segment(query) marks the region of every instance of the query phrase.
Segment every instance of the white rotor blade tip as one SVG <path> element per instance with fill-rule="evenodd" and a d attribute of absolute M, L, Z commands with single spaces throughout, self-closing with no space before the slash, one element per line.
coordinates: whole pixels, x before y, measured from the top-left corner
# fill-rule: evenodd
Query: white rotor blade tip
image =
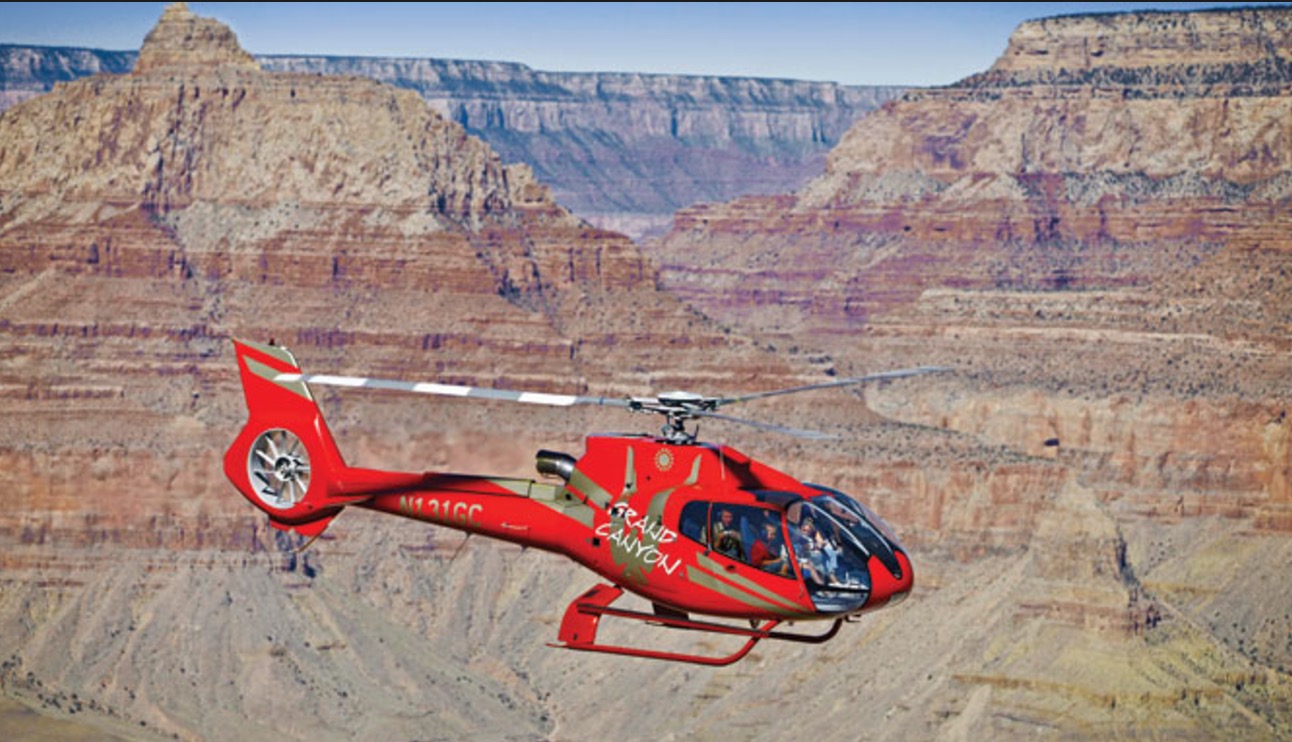
<path fill-rule="evenodd" d="M 552 406 L 572 406 L 575 402 L 577 398 L 567 395 L 561 395 L 527 392 L 519 394 L 518 401 L 526 403 L 540 404 Z"/>
<path fill-rule="evenodd" d="M 442 384 L 430 382 L 419 382 L 411 386 L 412 391 L 420 393 L 433 394 L 447 396 L 467 396 L 471 391 L 470 387 Z"/>
<path fill-rule="evenodd" d="M 324 385 L 344 387 L 361 387 L 366 383 L 367 379 L 359 377 L 336 376 L 326 375 L 315 375 L 308 377 L 308 382 Z"/>

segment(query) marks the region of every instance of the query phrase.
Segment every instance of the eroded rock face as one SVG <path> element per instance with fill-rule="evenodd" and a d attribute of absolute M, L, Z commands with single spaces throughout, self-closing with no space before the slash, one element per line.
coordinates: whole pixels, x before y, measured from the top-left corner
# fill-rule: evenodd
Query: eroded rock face
<path fill-rule="evenodd" d="M 797 188 L 820 171 L 826 153 L 857 118 L 903 92 L 899 88 L 799 81 L 617 73 L 550 73 L 514 63 L 424 59 L 323 57 L 272 55 L 257 60 L 266 71 L 366 77 L 418 92 L 433 109 L 489 144 L 506 162 L 528 163 L 561 204 L 598 226 L 636 236 L 665 230 L 675 210 L 699 201 L 720 201 L 748 193 L 777 193 Z M 56 83 L 104 71 L 127 72 L 137 60 L 135 53 L 0 45 L 0 109 L 49 90 Z M 190 12 L 183 21 L 170 21 L 158 27 L 169 47 L 153 44 L 144 65 L 160 65 L 212 30 L 198 31 Z M 231 34 L 212 40 L 211 59 L 184 55 L 188 63 L 225 61 L 245 65 L 248 60 L 227 49 Z"/>
<path fill-rule="evenodd" d="M 870 406 L 887 417 L 964 431 L 1033 457 L 1054 459 L 1088 491 L 1030 485 L 1052 498 L 1031 517 L 1012 498 L 979 494 L 980 509 L 1031 529 L 1029 570 L 1050 595 L 1016 603 L 1021 614 L 1092 627 L 1123 625 L 1132 633 L 1172 615 L 1186 616 L 1202 633 L 1172 629 L 1179 648 L 1219 641 L 1283 679 L 1285 644 L 1237 630 L 1244 624 L 1267 627 L 1285 621 L 1286 591 L 1219 589 L 1233 605 L 1224 608 L 1204 570 L 1257 569 L 1282 557 L 1288 519 L 1286 435 L 1292 322 L 1292 243 L 1288 239 L 1292 82 L 1288 65 L 1292 15 L 1282 8 L 1216 12 L 1123 14 L 1048 19 L 1022 25 L 993 69 L 947 88 L 909 93 L 857 124 L 831 154 L 825 173 L 796 194 L 693 207 L 679 214 L 672 232 L 655 245 L 664 285 L 720 319 L 778 345 L 827 352 L 844 369 L 943 363 L 958 369 L 954 384 L 868 391 Z M 974 675 L 985 704 L 1003 701 L 1010 681 Z M 1221 558 L 1222 544 L 1252 536 L 1252 551 Z M 964 529 L 942 531 L 942 544 L 966 548 Z M 984 546 L 1005 533 L 998 527 L 976 537 Z"/>
<path fill-rule="evenodd" d="M 158 23 L 146 38 L 134 68 L 135 73 L 144 73 L 167 68 L 218 67 L 230 66 L 260 69 L 253 57 L 242 48 L 232 30 L 218 21 L 197 16 L 188 9 L 187 3 L 179 2 L 167 7 Z"/>
<path fill-rule="evenodd" d="M 1064 75 L 1104 74 L 1124 80 L 1128 71 L 1140 71 L 1161 81 L 1208 80 L 1215 84 L 1238 87 L 1258 81 L 1256 71 L 1273 69 L 1287 60 L 1292 31 L 1288 16 L 1249 8 L 1221 13 L 1179 13 L 1163 12 L 1111 13 L 1041 19 L 1025 22 L 1011 35 L 1007 49 L 986 74 L 999 74 L 1016 80 L 1027 79 L 1051 81 Z M 1267 82 L 1277 82 L 1277 74 Z"/>
<path fill-rule="evenodd" d="M 696 207 L 678 215 L 676 229 L 658 245 L 664 284 L 715 316 L 751 330 L 816 337 L 833 349 L 862 337 L 922 327 L 989 368 L 999 365 L 973 345 L 1003 346 L 1006 333 L 1045 345 L 1060 338 L 1081 352 L 1052 346 L 1048 352 L 1072 357 L 1055 367 L 1034 369 L 1083 394 L 1160 392 L 1251 395 L 1259 399 L 1275 393 L 1284 365 L 1280 335 L 1290 321 L 1287 224 L 1292 80 L 1286 67 L 1286 10 L 1181 14 L 1131 14 L 1051 19 L 1022 25 L 999 64 L 950 88 L 911 93 L 857 124 L 831 154 L 826 173 L 795 195 Z M 1205 51 L 1196 59 L 1171 52 L 1190 44 Z M 1133 358 L 1144 373 L 1135 374 L 1125 362 Z"/>
<path fill-rule="evenodd" d="M 792 297 L 814 296 L 799 316 L 821 328 L 858 326 L 869 316 L 912 301 L 924 288 L 936 286 L 1021 289 L 1144 286 L 1207 258 L 1223 244 L 1262 251 L 1283 249 L 1291 133 L 1286 125 L 1292 80 L 1283 61 L 1286 13 L 1278 10 L 1063 18 L 1024 24 L 999 64 L 952 87 L 911 93 L 855 126 L 830 156 L 826 172 L 791 199 L 753 199 L 685 211 L 661 249 L 667 283 L 723 317 L 722 304 L 757 308 L 756 292 L 777 289 Z M 709 236 L 732 241 L 769 235 L 777 243 L 701 262 L 676 260 Z M 1190 38 L 1196 48 L 1234 48 L 1200 60 L 1168 53 Z M 1067 60 L 1083 48 L 1084 63 Z M 809 292 L 798 275 L 815 284 Z M 1104 36 L 1089 36 L 1094 25 Z"/>
<path fill-rule="evenodd" d="M 69 83 L 54 100 L 30 102 L 7 113 L 4 120 L 5 151 L 0 156 L 0 180 L 8 197 L 3 217 L 11 223 L 38 208 L 42 193 L 88 202 L 131 203 L 141 200 L 152 213 L 164 214 L 200 201 L 257 208 L 273 203 L 378 204 L 426 214 L 432 220 L 476 225 L 487 216 L 532 203 L 555 214 L 559 211 L 523 165 L 507 169 L 487 146 L 429 111 L 416 95 L 359 79 L 319 81 L 309 77 L 264 74 L 222 25 L 172 8 L 149 38 L 133 73 Z"/>
<path fill-rule="evenodd" d="M 787 195 L 784 213 L 749 210 L 748 233 L 693 244 L 696 261 L 722 262 L 724 245 L 775 246 L 734 295 L 744 306 L 722 327 L 659 291 L 654 265 L 625 238 L 587 227 L 554 204 L 546 190 L 404 94 L 363 81 L 272 74 L 218 58 L 69 84 L 0 116 L 0 490 L 0 539 L 6 585 L 0 596 L 0 686 L 48 712 L 172 738 L 278 734 L 319 738 L 461 736 L 611 738 L 630 728 L 642 736 L 835 735 L 867 718 L 874 737 L 1023 736 L 1042 723 L 1069 733 L 1202 735 L 1221 722 L 1239 736 L 1281 735 L 1289 722 L 1273 611 L 1197 590 L 1239 529 L 1250 529 L 1255 488 L 1286 494 L 1286 425 L 1258 389 L 1277 377 L 1278 302 L 1234 303 L 1235 294 L 1279 290 L 1277 253 L 1262 251 L 1257 272 L 1218 271 L 1192 290 L 1187 270 L 1149 284 L 1118 264 L 1086 278 L 1084 250 L 1033 255 L 1025 243 L 989 257 L 1022 287 L 1062 256 L 1079 291 L 987 290 L 972 260 L 957 264 L 967 282 L 929 291 L 962 239 L 922 253 L 892 227 L 869 243 L 856 286 L 891 287 L 892 296 L 855 304 L 823 282 L 850 266 L 831 234 L 864 231 L 863 209 L 837 227 Z M 839 395 L 770 400 L 752 417 L 837 433 L 841 439 L 811 444 L 705 430 L 799 476 L 858 494 L 892 522 L 916 556 L 918 593 L 821 647 L 765 646 L 738 667 L 710 672 L 548 650 L 562 609 L 594 579 L 575 565 L 407 522 L 349 511 L 311 552 L 273 534 L 222 478 L 219 456 L 245 417 L 227 337 L 276 338 L 312 370 L 611 395 L 678 388 L 718 391 L 780 387 L 883 366 L 946 362 L 965 372 Z M 580 452 L 585 431 L 641 427 L 634 419 L 324 393 L 323 406 L 347 460 L 354 465 L 528 475 L 538 447 Z M 1266 498 L 1264 520 L 1223 572 L 1245 575 L 1244 596 L 1273 572 L 1282 499 Z M 845 312 L 836 337 L 758 293 L 761 280 L 818 313 Z M 940 190 L 934 174 L 881 178 L 872 194 Z M 1271 372 L 1222 383 L 1204 357 Z M 1123 391 L 1159 378 L 1124 401 L 1096 393 L 1095 378 Z M 690 638 L 620 633 L 619 640 L 673 646 Z M 1189 432 L 1218 418 L 1219 446 L 1205 446 Z M 1190 383 L 1210 396 L 1191 411 L 1178 403 Z M 1217 306 L 1234 320 L 1232 338 L 1214 333 Z M 1254 256 L 1209 244 L 1215 263 Z M 787 260 L 805 277 L 795 284 L 774 273 Z M 1259 643 L 1235 628 L 1249 618 L 1262 625 Z M 922 241 L 944 222 L 912 220 Z"/>
<path fill-rule="evenodd" d="M 7 413 L 0 425 L 8 497 L 16 506 L 3 529 L 20 543 L 65 541 L 187 548 L 250 542 L 243 511 L 232 510 L 216 455 L 244 418 L 227 339 L 238 336 L 285 343 L 311 368 L 555 391 L 598 389 L 610 395 L 703 384 L 739 389 L 758 376 L 794 383 L 798 373 L 656 290 L 654 269 L 625 237 L 589 227 L 555 204 L 524 166 L 503 166 L 493 150 L 435 114 L 414 94 L 362 79 L 267 73 L 245 63 L 220 25 L 172 8 L 142 53 L 142 59 L 170 59 L 129 73 L 67 83 L 51 96 L 26 102 L 0 116 L 0 322 L 7 350 L 0 385 Z M 399 399 L 356 403 L 371 416 L 335 420 L 339 435 L 370 429 L 369 452 L 395 466 L 452 466 L 530 473 L 533 451 L 555 439 L 579 447 L 586 418 L 511 410 L 501 425 L 484 409 L 425 410 Z M 195 530 L 180 524 L 197 516 L 210 526 Z"/>

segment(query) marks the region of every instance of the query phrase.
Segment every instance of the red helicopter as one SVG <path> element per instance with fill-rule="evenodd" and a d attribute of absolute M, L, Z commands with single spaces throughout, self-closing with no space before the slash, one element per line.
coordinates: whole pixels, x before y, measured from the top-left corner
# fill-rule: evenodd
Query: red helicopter
<path fill-rule="evenodd" d="M 709 397 L 681 392 L 627 399 L 549 394 L 353 377 L 303 374 L 293 356 L 281 346 L 234 341 L 250 419 L 224 456 L 226 476 L 251 503 L 268 514 L 272 526 L 316 539 L 345 507 L 354 506 L 420 520 L 568 556 L 608 580 L 590 589 L 568 605 L 554 647 L 721 666 L 740 660 L 763 638 L 820 644 L 834 637 L 846 619 L 901 601 L 913 587 L 912 562 L 889 527 L 864 504 L 832 488 L 802 482 L 729 447 L 698 442 L 685 424 L 698 419 L 718 419 L 808 438 L 828 438 L 823 434 L 717 414 L 721 406 L 774 396 L 926 374 L 946 369 L 922 367 L 732 397 Z M 660 436 L 589 435 L 582 458 L 540 449 L 536 469 L 553 482 L 447 473 L 398 473 L 346 466 L 308 385 L 377 389 L 560 406 L 595 405 L 662 414 L 667 421 Z M 746 643 L 728 656 L 711 656 L 597 643 L 598 623 L 607 616 L 682 629 L 742 637 Z M 778 630 L 783 621 L 832 620 L 826 632 L 808 635 Z M 626 588 L 654 604 L 651 613 L 611 607 Z M 749 620 L 747 626 L 691 618 L 691 614 Z"/>

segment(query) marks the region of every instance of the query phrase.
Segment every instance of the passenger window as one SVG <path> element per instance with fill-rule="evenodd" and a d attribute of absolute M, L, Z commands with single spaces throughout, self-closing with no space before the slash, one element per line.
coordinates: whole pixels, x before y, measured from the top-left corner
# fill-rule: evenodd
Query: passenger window
<path fill-rule="evenodd" d="M 680 530 L 683 535 L 702 544 L 707 545 L 706 530 L 708 519 L 709 502 L 689 502 L 683 508 L 680 521 Z"/>
<path fill-rule="evenodd" d="M 794 579 L 795 573 L 784 537 L 783 517 L 778 510 L 723 503 L 707 504 L 708 526 L 697 533 L 695 523 L 706 515 L 701 503 L 691 503 L 683 508 L 682 533 L 727 557 L 770 573 Z"/>

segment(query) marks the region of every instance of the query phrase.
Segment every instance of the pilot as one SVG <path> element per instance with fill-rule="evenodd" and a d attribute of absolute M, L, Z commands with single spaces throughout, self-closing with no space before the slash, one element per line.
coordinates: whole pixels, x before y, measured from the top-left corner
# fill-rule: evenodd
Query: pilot
<path fill-rule="evenodd" d="M 724 507 L 719 510 L 717 521 L 713 525 L 713 543 L 715 550 L 724 555 L 735 559 L 744 560 L 744 550 L 740 527 L 736 523 L 732 511 Z"/>

